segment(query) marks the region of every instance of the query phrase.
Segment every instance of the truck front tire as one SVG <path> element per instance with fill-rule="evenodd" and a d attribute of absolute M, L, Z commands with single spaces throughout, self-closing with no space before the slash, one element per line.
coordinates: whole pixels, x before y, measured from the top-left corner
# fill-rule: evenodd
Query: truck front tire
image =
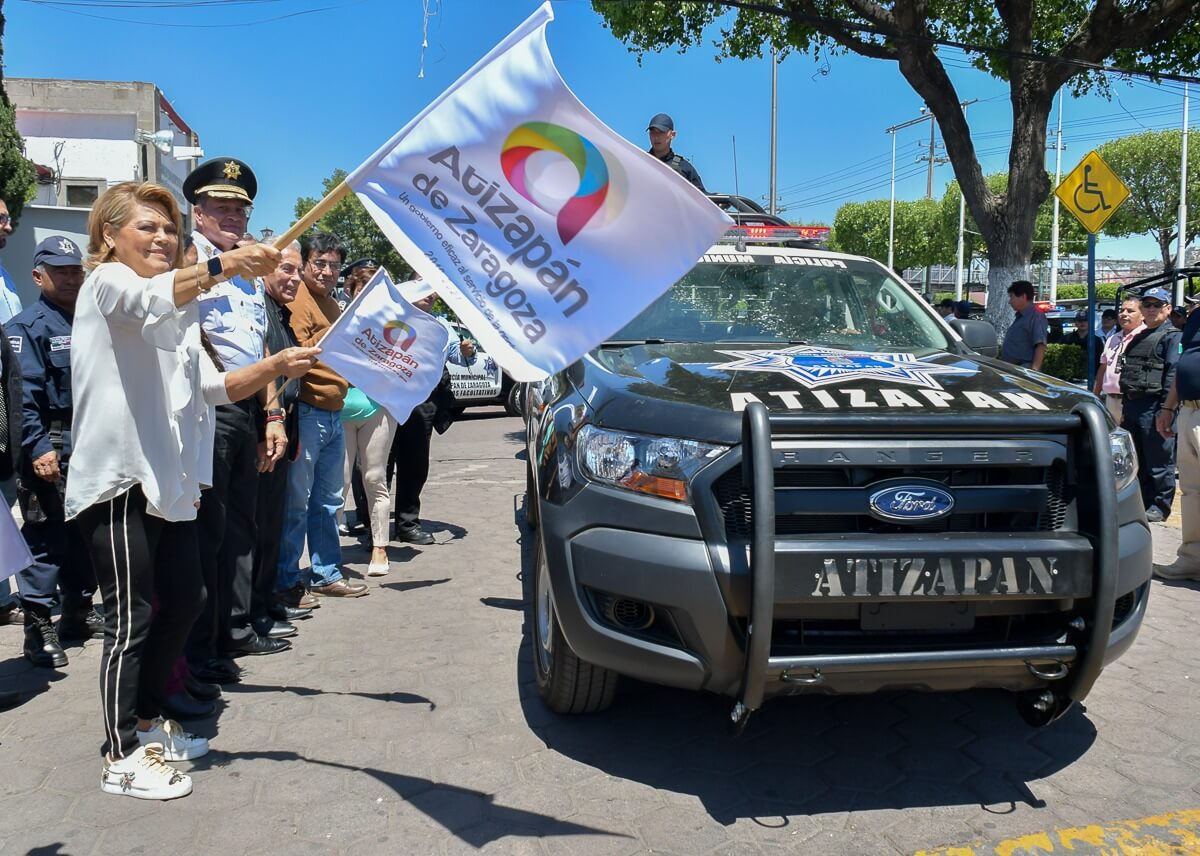
<path fill-rule="evenodd" d="M 549 584 L 549 573 L 540 536 L 535 543 L 534 571 L 535 575 L 533 605 L 533 657 L 539 694 L 548 708 L 556 713 L 573 715 L 599 712 L 609 707 L 614 699 L 618 674 L 580 659 L 565 640 L 559 625 Z"/>

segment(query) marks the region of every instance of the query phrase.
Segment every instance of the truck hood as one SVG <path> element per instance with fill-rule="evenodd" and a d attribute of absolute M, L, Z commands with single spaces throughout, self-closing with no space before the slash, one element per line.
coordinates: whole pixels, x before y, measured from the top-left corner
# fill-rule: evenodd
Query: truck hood
<path fill-rule="evenodd" d="M 943 414 L 949 419 L 968 419 L 977 414 L 1063 415 L 1091 394 L 1055 378 L 972 353 L 880 354 L 809 346 L 677 343 L 600 348 L 569 369 L 570 378 L 588 404 L 594 424 L 611 428 L 731 444 L 740 442 L 741 412 L 749 402 L 760 401 L 774 414 L 840 414 L 895 421 L 900 432 L 905 415 Z"/>

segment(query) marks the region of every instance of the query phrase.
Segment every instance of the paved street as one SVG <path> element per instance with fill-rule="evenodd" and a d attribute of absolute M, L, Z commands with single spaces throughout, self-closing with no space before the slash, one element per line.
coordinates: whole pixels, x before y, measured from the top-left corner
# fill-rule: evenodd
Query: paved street
<path fill-rule="evenodd" d="M 371 597 L 326 604 L 305 622 L 290 653 L 244 661 L 244 682 L 228 689 L 218 718 L 194 725 L 211 739 L 213 752 L 192 765 L 195 793 L 166 805 L 101 794 L 97 696 L 98 642 L 68 650 L 72 663 L 59 673 L 30 669 L 20 655 L 20 629 L 0 627 L 0 684 L 33 696 L 14 711 L 0 713 L 0 854 L 391 854 L 461 853 L 570 854 L 894 854 L 982 841 L 994 845 L 1027 833 L 1128 820 L 1200 806 L 1200 665 L 1191 617 L 1200 601 L 1200 586 L 1154 584 L 1147 622 L 1131 654 L 1104 674 L 1086 706 L 1045 730 L 1031 732 L 1002 693 L 787 699 L 768 703 L 738 740 L 726 736 L 727 700 L 626 683 L 609 713 L 568 720 L 546 713 L 536 697 L 526 632 L 522 503 L 524 467 L 519 420 L 481 409 L 436 439 L 425 512 L 439 544 L 422 550 L 393 546 L 391 576 L 370 580 Z M 1159 559 L 1170 561 L 1179 531 L 1170 525 L 1155 526 Z M 346 553 L 352 573 L 364 572 L 367 551 L 357 544 Z"/>

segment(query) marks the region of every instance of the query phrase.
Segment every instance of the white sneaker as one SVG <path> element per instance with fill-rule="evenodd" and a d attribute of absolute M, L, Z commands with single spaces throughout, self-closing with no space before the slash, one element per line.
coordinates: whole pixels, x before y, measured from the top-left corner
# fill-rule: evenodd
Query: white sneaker
<path fill-rule="evenodd" d="M 179 772 L 164 762 L 163 746 L 157 742 L 141 746 L 128 756 L 119 760 L 106 759 L 102 775 L 101 787 L 104 792 L 119 795 L 126 795 L 141 799 L 167 800 L 185 796 L 192 792 L 192 780 L 190 776 Z"/>
<path fill-rule="evenodd" d="M 385 561 L 380 563 L 370 563 L 367 570 L 367 576 L 374 577 L 388 575 L 390 568 L 390 561 Z"/>
<path fill-rule="evenodd" d="M 209 750 L 207 739 L 200 736 L 187 733 L 176 721 L 160 717 L 152 722 L 152 726 L 149 730 L 136 732 L 139 742 L 143 747 L 154 744 L 160 744 L 163 758 L 168 761 L 184 761 L 193 760 L 207 754 Z"/>
<path fill-rule="evenodd" d="M 1170 565 L 1165 565 L 1154 564 L 1153 569 L 1154 575 L 1167 580 L 1200 580 L 1200 570 L 1194 568 L 1178 559 Z"/>

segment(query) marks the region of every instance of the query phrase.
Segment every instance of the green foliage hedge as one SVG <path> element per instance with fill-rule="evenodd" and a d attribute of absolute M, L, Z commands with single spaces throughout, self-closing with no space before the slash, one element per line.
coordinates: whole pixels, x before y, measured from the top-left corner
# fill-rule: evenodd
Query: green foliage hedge
<path fill-rule="evenodd" d="M 1042 372 L 1067 381 L 1073 381 L 1086 378 L 1086 355 L 1084 350 L 1076 345 L 1060 344 L 1048 344 L 1042 366 Z"/>

